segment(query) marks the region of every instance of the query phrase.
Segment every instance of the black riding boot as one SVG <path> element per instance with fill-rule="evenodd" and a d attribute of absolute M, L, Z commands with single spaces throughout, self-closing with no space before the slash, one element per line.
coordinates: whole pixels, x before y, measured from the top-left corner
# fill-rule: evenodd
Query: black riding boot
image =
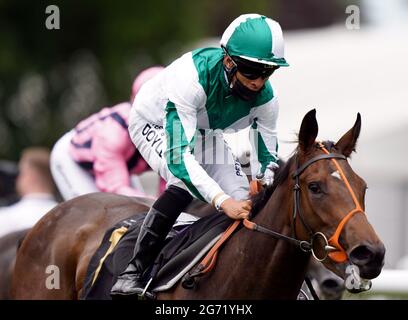
<path fill-rule="evenodd" d="M 167 235 L 175 221 L 166 216 L 152 207 L 148 213 L 144 221 L 139 234 L 131 261 L 126 269 L 118 278 L 111 291 L 111 295 L 140 295 L 143 291 L 146 284 L 143 278 L 143 272 L 147 269 L 159 252 Z"/>
<path fill-rule="evenodd" d="M 150 210 L 145 218 L 138 237 L 132 258 L 125 271 L 119 275 L 116 282 L 112 288 L 111 295 L 113 299 L 125 296 L 128 297 L 138 296 L 142 294 L 146 285 L 147 279 L 143 279 L 143 274 L 156 257 L 162 248 L 166 237 L 178 216 L 191 201 L 192 197 L 188 192 L 180 188 L 171 185 L 159 198 Z M 158 208 L 166 208 L 166 214 L 162 213 L 163 211 Z"/>

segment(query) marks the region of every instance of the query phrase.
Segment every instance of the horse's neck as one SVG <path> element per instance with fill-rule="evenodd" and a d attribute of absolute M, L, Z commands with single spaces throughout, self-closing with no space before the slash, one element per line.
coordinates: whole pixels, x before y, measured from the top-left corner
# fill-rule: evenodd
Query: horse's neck
<path fill-rule="evenodd" d="M 264 265 L 257 266 L 257 271 L 260 275 L 259 279 L 264 282 L 264 291 L 268 297 L 277 296 L 280 298 L 286 298 L 296 297 L 302 284 L 309 259 L 297 246 L 282 239 L 277 239 L 269 235 L 261 234 L 256 231 L 258 240 L 255 242 L 253 238 L 255 234 L 247 233 L 246 236 L 248 241 L 242 241 L 246 244 L 247 250 L 254 246 L 261 247 L 259 261 L 264 261 Z M 293 189 L 285 185 L 277 188 L 266 205 L 258 214 L 253 221 L 259 225 L 262 226 L 286 236 L 293 237 L 292 231 L 291 218 L 293 210 L 293 193 L 286 191 Z"/>
<path fill-rule="evenodd" d="M 285 299 L 296 298 L 305 275 L 308 258 L 299 248 L 284 240 L 280 240 L 268 235 L 243 228 L 228 242 L 222 253 L 222 261 L 220 261 L 219 268 L 228 268 L 227 263 L 232 264 L 228 276 L 227 284 L 239 293 L 238 298 L 245 298 L 244 292 L 248 292 L 248 298 L 257 299 Z M 291 219 L 290 215 L 293 200 L 285 187 L 276 189 L 271 198 L 266 205 L 258 214 L 253 221 L 259 225 L 287 236 L 291 236 Z"/>

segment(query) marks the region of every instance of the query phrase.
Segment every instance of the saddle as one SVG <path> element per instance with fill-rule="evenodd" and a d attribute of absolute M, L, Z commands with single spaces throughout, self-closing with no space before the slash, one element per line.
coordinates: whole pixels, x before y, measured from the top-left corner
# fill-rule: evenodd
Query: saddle
<path fill-rule="evenodd" d="M 148 269 L 148 278 L 152 280 L 149 286 L 149 291 L 154 295 L 158 292 L 168 290 L 199 262 L 202 257 L 209 251 L 233 221 L 224 214 L 217 213 L 201 218 L 183 212 L 177 220 L 165 241 L 165 245 L 153 263 Z M 126 267 L 132 257 L 135 244 L 143 221 L 147 213 L 142 213 L 121 221 L 111 228 L 107 230 L 99 247 L 94 254 L 89 263 L 80 299 L 91 300 L 111 300 L 110 291 L 118 276 Z"/>

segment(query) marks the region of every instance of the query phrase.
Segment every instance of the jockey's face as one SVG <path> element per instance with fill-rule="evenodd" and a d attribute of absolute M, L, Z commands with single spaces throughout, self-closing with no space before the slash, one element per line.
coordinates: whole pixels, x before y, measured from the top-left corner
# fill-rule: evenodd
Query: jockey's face
<path fill-rule="evenodd" d="M 245 86 L 249 89 L 254 91 L 258 91 L 262 89 L 265 84 L 265 82 L 270 78 L 265 78 L 259 77 L 255 79 L 249 79 L 247 78 L 238 71 L 237 71 L 235 75 L 235 79 L 236 78 Z"/>
<path fill-rule="evenodd" d="M 258 78 L 252 79 L 245 77 L 237 68 L 237 72 L 234 75 L 232 79 L 232 84 L 235 84 L 235 81 L 238 79 L 244 86 L 250 90 L 255 91 L 260 91 L 263 87 L 264 86 L 266 81 L 268 81 L 269 77 L 265 78 L 260 76 Z M 224 59 L 224 63 L 228 69 L 232 69 L 235 65 L 234 61 L 229 56 L 225 56 Z"/>

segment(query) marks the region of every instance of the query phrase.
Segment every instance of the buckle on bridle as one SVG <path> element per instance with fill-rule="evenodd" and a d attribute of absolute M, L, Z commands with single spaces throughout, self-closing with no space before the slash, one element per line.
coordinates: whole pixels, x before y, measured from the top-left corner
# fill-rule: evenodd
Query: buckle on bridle
<path fill-rule="evenodd" d="M 302 242 L 301 240 L 299 246 L 302 251 L 308 253 L 312 250 L 312 246 L 311 243 L 308 242 L 304 240 Z"/>

